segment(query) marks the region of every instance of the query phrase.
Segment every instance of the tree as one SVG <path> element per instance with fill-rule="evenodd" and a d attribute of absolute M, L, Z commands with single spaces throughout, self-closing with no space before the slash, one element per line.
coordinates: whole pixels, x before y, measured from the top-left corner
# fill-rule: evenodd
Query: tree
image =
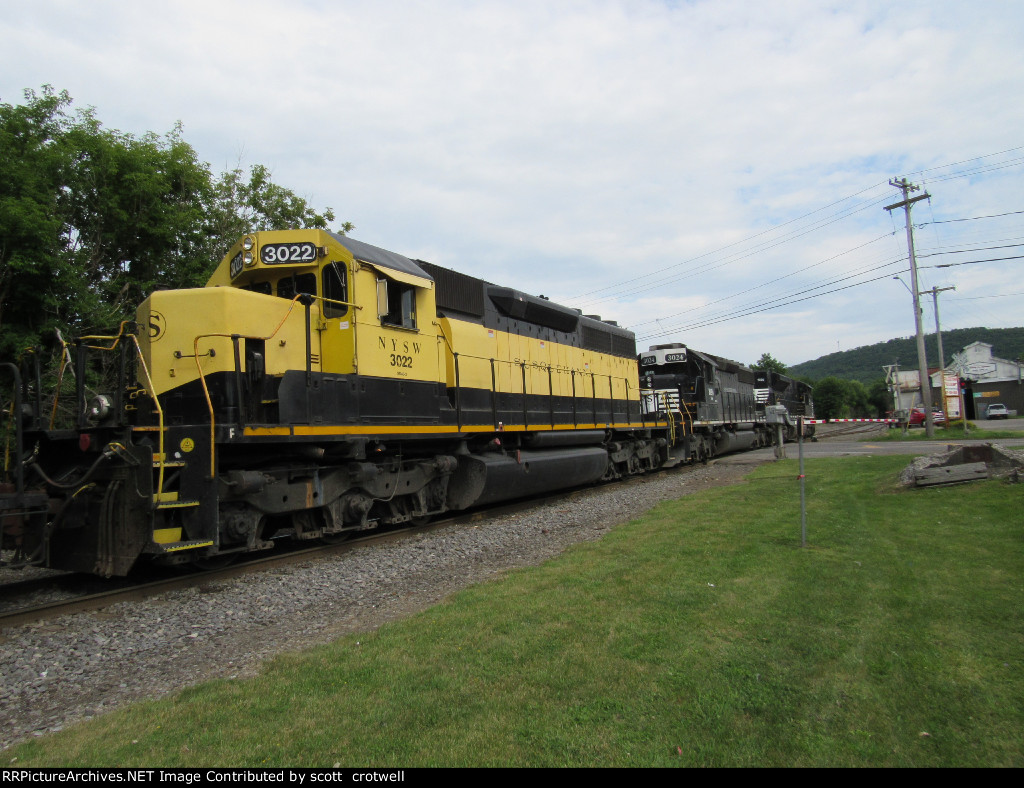
<path fill-rule="evenodd" d="M 211 178 L 207 165 L 199 162 L 194 150 L 182 139 L 180 125 L 163 137 L 150 133 L 140 138 L 103 128 L 91 109 L 80 112 L 64 141 L 74 160 L 61 198 L 67 234 L 65 253 L 71 257 L 75 278 L 75 297 L 62 317 L 73 328 L 90 331 L 114 325 L 132 315 L 137 304 L 156 288 L 196 286 L 209 266 L 209 241 L 203 224 L 212 193 Z"/>
<path fill-rule="evenodd" d="M 274 183 L 266 166 L 254 165 L 246 176 L 240 167 L 216 178 L 184 139 L 180 122 L 166 135 L 147 133 L 140 137 L 104 127 L 91 107 L 70 113 L 71 96 L 44 85 L 40 94 L 26 89 L 22 105 L 0 103 L 0 356 L 10 357 L 58 329 L 66 336 L 116 328 L 119 321 L 131 318 L 137 304 L 155 289 L 201 286 L 229 247 L 249 231 L 298 227 L 326 228 L 336 218 L 329 208 L 319 212 L 288 189 Z M 340 232 L 349 232 L 353 225 L 345 223 Z"/>
<path fill-rule="evenodd" d="M 868 390 L 868 398 L 875 417 L 884 417 L 886 413 L 894 409 L 892 394 L 885 379 L 880 377 L 873 381 Z"/>
<path fill-rule="evenodd" d="M 844 399 L 847 413 L 850 417 L 863 418 L 870 417 L 871 409 L 868 392 L 867 388 L 858 380 L 844 380 L 845 388 L 845 395 Z"/>
<path fill-rule="evenodd" d="M 60 255 L 63 246 L 64 224 L 58 203 L 65 185 L 70 161 L 60 142 L 70 122 L 64 110 L 72 101 L 66 92 L 58 94 L 46 86 L 41 95 L 25 91 L 26 103 L 18 106 L 0 104 L 0 354 L 11 355 L 34 340 L 38 333 L 52 327 L 52 284 L 63 267 Z"/>
<path fill-rule="evenodd" d="M 271 181 L 269 169 L 262 165 L 253 165 L 247 176 L 241 167 L 223 173 L 213 186 L 213 197 L 208 216 L 209 234 L 222 255 L 244 233 L 263 230 L 295 228 L 326 228 L 336 217 L 329 207 L 321 213 L 310 207 L 307 201 Z M 342 236 L 355 227 L 346 221 L 338 231 Z"/>
<path fill-rule="evenodd" d="M 846 381 L 830 376 L 818 381 L 814 387 L 813 394 L 816 417 L 825 419 L 842 418 L 846 416 L 846 398 L 847 390 Z"/>
<path fill-rule="evenodd" d="M 752 369 L 757 370 L 763 370 L 785 374 L 787 371 L 787 367 L 768 353 L 763 353 L 758 361 L 751 365 Z"/>

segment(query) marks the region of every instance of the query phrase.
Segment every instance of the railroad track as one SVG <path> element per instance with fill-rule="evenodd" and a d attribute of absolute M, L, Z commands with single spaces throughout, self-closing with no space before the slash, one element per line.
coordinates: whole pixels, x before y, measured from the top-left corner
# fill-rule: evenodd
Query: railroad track
<path fill-rule="evenodd" d="M 183 574 L 164 570 L 165 574 L 155 579 L 135 580 L 119 578 L 104 581 L 93 576 L 69 573 L 56 576 L 36 578 L 0 585 L 0 629 L 48 620 L 65 615 L 94 611 L 123 602 L 141 601 L 152 596 L 238 577 L 248 573 L 278 569 L 287 565 L 330 556 L 370 545 L 379 545 L 444 528 L 477 524 L 490 518 L 534 509 L 549 503 L 602 492 L 608 485 L 577 488 L 527 500 L 501 504 L 436 520 L 424 525 L 404 527 L 372 533 L 334 544 L 319 544 L 263 554 L 217 569 L 198 570 Z M 642 484 L 656 474 L 687 472 L 698 466 L 683 465 L 621 480 L 614 484 Z M 39 602 L 18 603 L 20 599 L 60 592 L 55 587 L 68 589 L 62 598 Z M 714 465 L 718 460 L 712 460 L 707 464 Z"/>
<path fill-rule="evenodd" d="M 887 431 L 889 425 L 876 423 L 852 423 L 854 424 L 836 425 L 834 429 L 830 429 L 826 432 L 822 431 L 816 436 L 820 439 L 827 439 L 837 437 L 848 437 L 852 435 L 861 435 L 882 434 Z"/>
<path fill-rule="evenodd" d="M 287 565 L 349 551 L 368 544 L 380 544 L 454 523 L 454 517 L 417 527 L 411 527 L 370 534 L 335 544 L 316 544 L 254 557 L 220 568 L 169 574 L 154 579 L 138 580 L 115 578 L 104 581 L 91 576 L 72 574 L 62 578 L 41 578 L 0 586 L 6 603 L 0 606 L 0 629 L 50 619 L 64 615 L 98 610 L 117 603 L 139 601 L 160 594 L 241 576 L 247 573 L 277 569 Z M 65 598 L 22 605 L 17 604 L 17 596 L 48 591 L 54 594 L 56 584 L 71 588 Z M 89 588 L 82 594 L 74 589 L 76 581 Z"/>

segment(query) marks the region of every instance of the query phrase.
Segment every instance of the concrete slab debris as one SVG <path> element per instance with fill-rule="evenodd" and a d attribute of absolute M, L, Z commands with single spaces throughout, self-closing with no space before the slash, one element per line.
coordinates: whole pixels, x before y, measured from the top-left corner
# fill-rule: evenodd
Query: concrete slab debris
<path fill-rule="evenodd" d="M 958 446 L 950 444 L 945 451 L 916 459 L 901 472 L 900 481 L 905 486 L 927 486 L 968 482 L 988 478 L 1000 478 L 1015 482 L 1019 481 L 1024 471 L 1024 452 L 989 443 Z"/>

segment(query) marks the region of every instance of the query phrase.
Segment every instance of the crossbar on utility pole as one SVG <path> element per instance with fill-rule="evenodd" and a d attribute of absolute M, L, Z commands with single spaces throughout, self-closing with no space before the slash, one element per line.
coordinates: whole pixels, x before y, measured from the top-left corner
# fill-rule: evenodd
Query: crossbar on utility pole
<path fill-rule="evenodd" d="M 927 361 L 921 317 L 920 299 L 916 259 L 913 238 L 911 215 L 911 204 L 931 197 L 927 192 L 911 199 L 908 194 L 921 188 L 910 183 L 906 178 L 898 179 L 893 178 L 889 183 L 902 191 L 904 200 L 885 207 L 884 210 L 891 211 L 901 207 L 905 210 L 911 281 L 916 332 L 919 378 L 923 405 L 925 412 L 925 425 L 927 438 L 934 437 L 934 421 L 932 411 L 930 384 L 927 372 Z"/>

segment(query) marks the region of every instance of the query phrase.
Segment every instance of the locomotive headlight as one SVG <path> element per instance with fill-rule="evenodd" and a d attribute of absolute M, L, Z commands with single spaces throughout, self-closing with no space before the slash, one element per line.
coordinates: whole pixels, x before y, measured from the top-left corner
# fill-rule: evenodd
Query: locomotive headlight
<path fill-rule="evenodd" d="M 243 237 L 242 246 L 243 250 L 247 251 L 251 251 L 254 247 L 255 243 L 254 239 L 250 236 Z"/>
<path fill-rule="evenodd" d="M 253 254 L 250 250 L 243 253 L 243 262 L 246 267 L 250 267 L 254 265 L 255 259 Z"/>
<path fill-rule="evenodd" d="M 94 397 L 90 402 L 86 412 L 87 420 L 91 423 L 98 423 L 104 420 L 110 414 L 113 404 L 111 398 L 106 395 L 101 394 Z"/>

